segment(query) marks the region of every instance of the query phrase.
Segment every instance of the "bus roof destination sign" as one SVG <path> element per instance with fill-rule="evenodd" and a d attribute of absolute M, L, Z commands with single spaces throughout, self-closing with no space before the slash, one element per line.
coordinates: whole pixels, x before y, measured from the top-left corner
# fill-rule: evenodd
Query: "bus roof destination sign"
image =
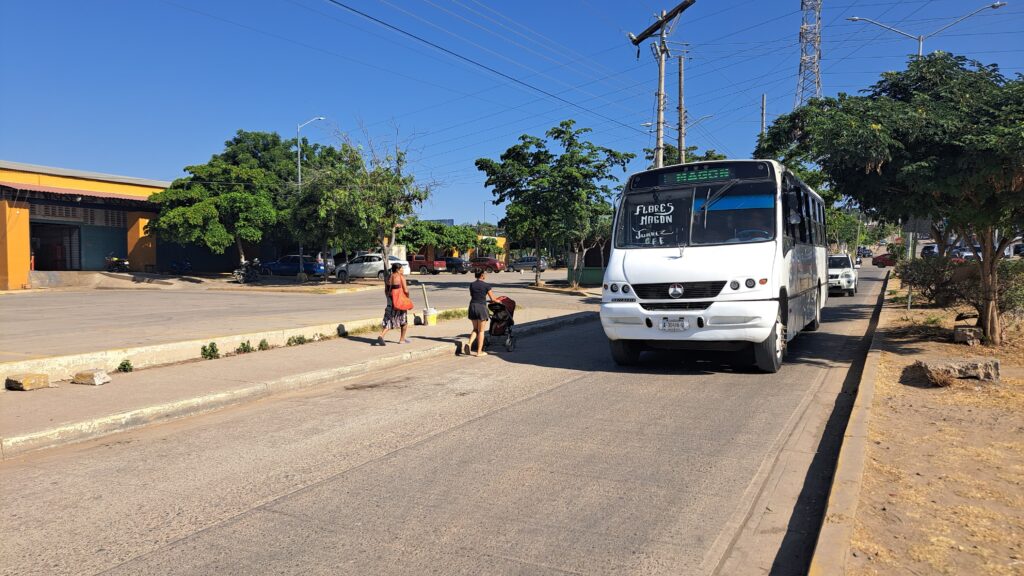
<path fill-rule="evenodd" d="M 735 179 L 761 179 L 773 177 L 773 172 L 768 162 L 760 161 L 732 161 L 703 164 L 684 164 L 641 173 L 633 176 L 629 184 L 629 189 L 636 190 L 660 186 L 681 186 L 711 182 L 718 182 Z"/>

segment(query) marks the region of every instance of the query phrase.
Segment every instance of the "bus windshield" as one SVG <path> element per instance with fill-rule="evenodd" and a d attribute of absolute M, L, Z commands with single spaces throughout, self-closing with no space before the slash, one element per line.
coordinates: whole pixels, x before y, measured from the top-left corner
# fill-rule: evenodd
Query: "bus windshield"
<path fill-rule="evenodd" d="M 693 219 L 691 230 L 691 245 L 744 243 L 770 241 L 775 238 L 775 184 L 767 181 L 739 181 L 720 194 L 723 187 L 707 186 L 698 187 L 694 190 Z"/>
<path fill-rule="evenodd" d="M 628 194 L 621 205 L 616 232 L 616 248 L 671 247 L 694 245 L 728 244 L 772 241 L 775 237 L 775 184 L 771 181 L 755 181 L 734 180 L 708 185 L 664 191 L 656 191 Z"/>

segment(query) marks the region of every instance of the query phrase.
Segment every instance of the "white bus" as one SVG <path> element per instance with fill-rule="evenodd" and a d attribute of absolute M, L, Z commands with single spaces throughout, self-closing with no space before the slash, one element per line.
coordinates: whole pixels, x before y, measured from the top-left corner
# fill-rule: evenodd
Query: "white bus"
<path fill-rule="evenodd" d="M 604 278 L 600 318 L 615 361 L 621 365 L 635 365 L 644 349 L 753 351 L 753 361 L 760 370 L 773 373 L 780 369 L 788 342 L 802 330 L 816 331 L 828 293 L 824 204 L 820 196 L 779 163 L 769 160 L 729 160 L 684 164 L 633 174 L 626 183 L 616 210 L 612 250 Z"/>

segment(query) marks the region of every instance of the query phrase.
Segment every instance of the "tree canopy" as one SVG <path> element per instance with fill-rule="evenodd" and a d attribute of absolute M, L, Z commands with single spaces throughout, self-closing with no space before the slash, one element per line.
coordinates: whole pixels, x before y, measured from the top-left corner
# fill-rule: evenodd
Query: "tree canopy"
<path fill-rule="evenodd" d="M 634 155 L 599 146 L 581 138 L 591 129 L 575 127 L 574 120 L 566 120 L 544 133 L 547 139 L 523 134 L 517 144 L 509 148 L 496 160 L 481 158 L 476 161 L 476 167 L 487 175 L 485 185 L 492 188 L 496 204 L 507 202 L 504 224 L 509 235 L 517 239 L 530 240 L 539 254 L 541 242 L 546 240 L 569 241 L 593 216 L 593 210 L 604 211 L 611 196 L 610 184 L 618 180 L 613 171 L 617 168 L 624 170 Z M 555 150 L 549 147 L 549 140 L 556 146 Z M 538 269 L 535 282 L 540 282 Z"/>
<path fill-rule="evenodd" d="M 892 220 L 914 216 L 947 223 L 966 237 L 976 236 L 984 251 L 979 262 L 983 290 L 989 303 L 980 321 L 988 340 L 997 344 L 1002 340 L 996 300 L 997 263 L 1005 246 L 1024 223 L 1024 78 L 1006 79 L 994 65 L 986 65 L 957 56 L 940 52 L 911 60 L 906 70 L 882 74 L 882 79 L 859 96 L 841 94 L 837 97 L 817 99 L 777 119 L 758 148 L 758 155 L 800 159 L 818 165 L 835 192 L 853 198 L 865 209 L 882 218 Z"/>
<path fill-rule="evenodd" d="M 728 158 L 726 155 L 718 152 L 714 149 L 708 149 L 699 154 L 697 152 L 699 148 L 696 146 L 686 146 L 686 162 L 695 162 L 715 160 L 724 160 Z M 664 166 L 679 164 L 680 160 L 678 147 L 667 142 L 664 146 L 663 160 Z M 652 164 L 648 165 L 648 169 L 654 169 L 653 161 L 655 152 L 655 148 L 644 148 L 645 159 Z"/>

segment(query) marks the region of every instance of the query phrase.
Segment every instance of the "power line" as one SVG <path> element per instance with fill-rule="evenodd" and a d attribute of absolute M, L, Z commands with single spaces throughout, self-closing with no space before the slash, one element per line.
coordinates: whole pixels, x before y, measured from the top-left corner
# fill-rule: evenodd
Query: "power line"
<path fill-rule="evenodd" d="M 537 86 L 505 73 L 472 58 L 465 56 L 429 40 L 368 14 L 337 0 L 325 0 L 335 5 L 401 34 L 481 69 L 506 79 L 514 83 L 585 112 L 612 122 L 622 127 L 640 133 L 644 133 L 640 129 L 626 124 L 582 106 Z"/>

